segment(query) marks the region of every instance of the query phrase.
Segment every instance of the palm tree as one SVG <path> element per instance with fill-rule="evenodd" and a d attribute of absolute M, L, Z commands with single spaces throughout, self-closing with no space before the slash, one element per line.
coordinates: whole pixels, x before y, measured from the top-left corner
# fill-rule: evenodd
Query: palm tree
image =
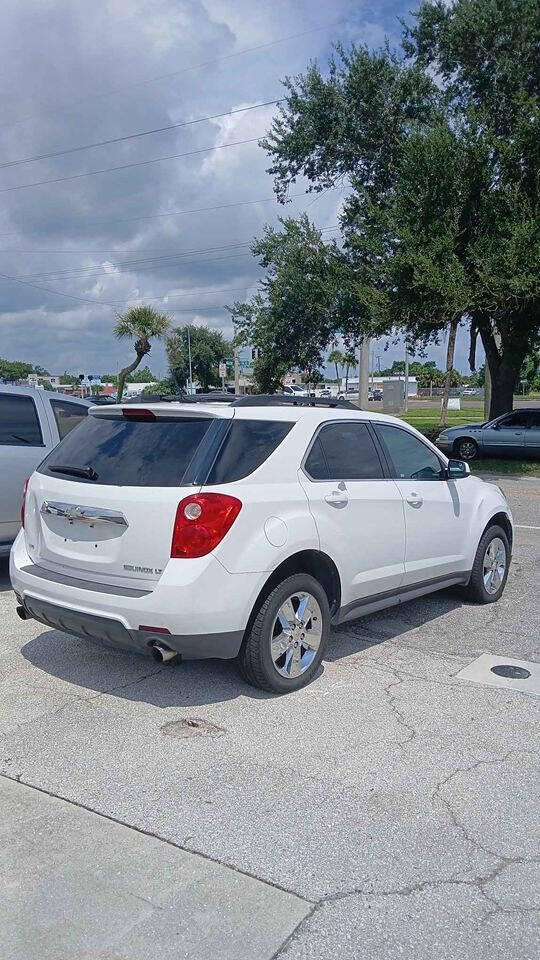
<path fill-rule="evenodd" d="M 345 391 L 347 390 L 349 373 L 350 368 L 356 366 L 356 356 L 353 350 L 349 348 L 346 352 L 343 359 L 346 368 L 345 381 Z"/>
<path fill-rule="evenodd" d="M 134 347 L 136 355 L 135 360 L 120 371 L 117 385 L 118 400 L 121 401 L 127 376 L 137 368 L 143 359 L 151 350 L 150 339 L 155 338 L 162 339 L 170 328 L 170 320 L 168 316 L 160 313 L 151 307 L 141 305 L 130 309 L 125 314 L 117 316 L 117 320 L 114 330 L 115 335 L 118 339 L 135 338 Z"/>
<path fill-rule="evenodd" d="M 344 365 L 344 357 L 343 353 L 340 349 L 336 348 L 331 351 L 328 357 L 328 362 L 333 363 L 335 367 L 336 377 L 337 386 L 339 391 L 339 374 L 338 367 Z"/>

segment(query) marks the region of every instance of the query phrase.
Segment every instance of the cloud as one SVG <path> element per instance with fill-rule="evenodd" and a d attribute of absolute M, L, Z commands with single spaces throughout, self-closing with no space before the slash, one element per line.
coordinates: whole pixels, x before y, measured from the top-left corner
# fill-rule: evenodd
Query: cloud
<path fill-rule="evenodd" d="M 230 333 L 230 321 L 224 305 L 251 293 L 261 270 L 249 253 L 248 243 L 280 215 L 307 212 L 321 228 L 335 223 L 340 200 L 338 193 L 297 199 L 285 209 L 276 204 L 264 154 L 255 143 L 230 148 L 224 144 L 265 134 L 274 108 L 267 107 L 163 133 L 47 160 L 0 169 L 0 189 L 212 147 L 219 150 L 64 182 L 3 193 L 0 208 L 0 275 L 19 278 L 23 283 L 0 279 L 0 355 L 37 362 L 54 373 L 67 368 L 100 371 L 125 361 L 130 345 L 115 341 L 112 331 L 116 313 L 131 303 L 149 302 L 171 314 L 174 323 L 199 322 Z M 334 40 L 380 43 L 385 32 L 392 32 L 404 4 L 386 2 L 374 7 L 351 0 L 336 0 L 329 8 L 316 8 L 307 0 L 193 0 L 106 0 L 90 8 L 80 0 L 3 0 L 0 42 L 3 116 L 0 132 L 0 163 L 236 109 L 275 98 L 281 94 L 281 77 L 302 72 L 311 58 L 326 63 Z M 156 344 L 149 360 L 158 373 L 166 372 L 165 350 Z"/>

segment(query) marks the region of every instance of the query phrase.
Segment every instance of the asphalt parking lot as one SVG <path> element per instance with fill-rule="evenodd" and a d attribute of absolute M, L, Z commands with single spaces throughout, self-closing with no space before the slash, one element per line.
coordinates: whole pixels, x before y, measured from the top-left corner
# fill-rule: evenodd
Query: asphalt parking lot
<path fill-rule="evenodd" d="M 497 480 L 506 492 L 517 524 L 513 564 L 504 598 L 495 606 L 475 607 L 448 591 L 336 628 L 323 670 L 310 687 L 280 699 L 251 689 L 240 681 L 232 665 L 215 661 L 170 667 L 87 643 L 17 618 L 5 566 L 0 569 L 0 767 L 1 827 L 0 954 L 4 960 L 160 960 L 188 957 L 192 960 L 370 960 L 402 958 L 450 960 L 532 960 L 540 949 L 539 698 L 530 692 L 465 680 L 457 675 L 483 653 L 540 663 L 540 479 Z"/>

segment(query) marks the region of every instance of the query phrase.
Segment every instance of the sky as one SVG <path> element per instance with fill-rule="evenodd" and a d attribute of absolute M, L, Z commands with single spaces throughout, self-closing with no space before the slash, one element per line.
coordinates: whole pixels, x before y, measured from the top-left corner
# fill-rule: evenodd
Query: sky
<path fill-rule="evenodd" d="M 357 41 L 373 46 L 399 39 L 399 21 L 413 5 L 398 1 L 335 0 L 324 6 L 300 0 L 86 0 L 3 0 L 0 16 L 0 88 L 2 95 L 0 144 L 0 356 L 39 364 L 55 375 L 62 372 L 113 373 L 131 359 L 131 344 L 117 342 L 112 334 L 116 314 L 144 301 L 169 314 L 173 324 L 200 323 L 233 335 L 226 305 L 253 295 L 262 272 L 248 245 L 281 215 L 307 212 L 318 228 L 334 228 L 344 194 L 338 189 L 319 196 L 305 193 L 305 184 L 296 185 L 292 202 L 285 208 L 275 202 L 267 157 L 256 141 L 266 133 L 276 107 L 268 104 L 282 95 L 281 78 L 302 72 L 313 58 L 324 68 L 335 42 Z M 188 122 L 174 129 L 52 157 L 44 155 Z M 402 357 L 404 348 L 380 342 L 373 347 L 383 367 Z M 162 377 L 167 369 L 164 347 L 155 343 L 148 363 Z M 458 339 L 456 366 L 466 372 L 467 339 L 463 332 Z M 429 352 L 440 365 L 444 364 L 444 345 Z"/>

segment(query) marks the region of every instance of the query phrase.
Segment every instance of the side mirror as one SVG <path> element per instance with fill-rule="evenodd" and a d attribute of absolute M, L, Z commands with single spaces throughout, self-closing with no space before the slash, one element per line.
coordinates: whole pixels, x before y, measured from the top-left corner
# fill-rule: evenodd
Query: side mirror
<path fill-rule="evenodd" d="M 465 461 L 454 459 L 450 459 L 448 463 L 447 472 L 447 479 L 456 480 L 469 476 L 471 473 L 470 465 Z"/>

